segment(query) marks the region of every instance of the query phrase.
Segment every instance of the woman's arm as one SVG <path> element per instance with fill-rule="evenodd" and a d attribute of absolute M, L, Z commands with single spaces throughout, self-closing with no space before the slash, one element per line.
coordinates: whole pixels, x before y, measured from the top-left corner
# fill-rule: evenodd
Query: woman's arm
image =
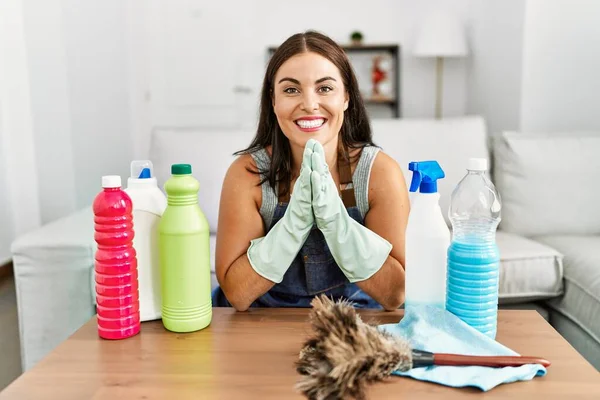
<path fill-rule="evenodd" d="M 230 167 L 225 177 L 222 189 L 220 202 L 216 250 L 216 273 L 219 284 L 228 300 L 237 311 L 246 311 L 253 301 L 270 289 L 275 283 L 257 274 L 248 261 L 247 251 L 251 240 L 264 236 L 263 222 L 259 212 L 262 199 L 261 189 L 258 185 L 261 177 L 248 171 L 247 167 L 252 169 L 256 167 L 250 155 L 244 155 L 235 160 Z"/>
<path fill-rule="evenodd" d="M 386 154 L 380 151 L 374 161 L 370 176 L 368 193 L 369 209 L 365 219 L 365 226 L 394 245 L 391 252 L 381 269 L 368 279 L 356 284 L 387 310 L 397 309 L 404 302 L 405 292 L 404 288 L 405 276 L 404 264 L 405 252 L 405 233 L 410 207 L 406 183 L 402 172 L 396 161 Z"/>

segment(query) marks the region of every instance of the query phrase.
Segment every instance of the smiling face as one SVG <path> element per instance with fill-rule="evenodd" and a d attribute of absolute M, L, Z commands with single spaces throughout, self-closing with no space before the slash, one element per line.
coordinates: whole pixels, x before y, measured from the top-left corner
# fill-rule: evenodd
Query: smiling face
<path fill-rule="evenodd" d="M 291 145 L 303 148 L 308 140 L 312 138 L 317 140 L 324 145 L 332 141 L 336 142 L 344 119 L 344 112 L 348 107 L 348 96 L 338 69 L 333 63 L 326 58 L 314 52 L 307 52 L 293 56 L 283 63 L 275 75 L 273 95 L 273 108 L 282 131 L 289 140 Z"/>

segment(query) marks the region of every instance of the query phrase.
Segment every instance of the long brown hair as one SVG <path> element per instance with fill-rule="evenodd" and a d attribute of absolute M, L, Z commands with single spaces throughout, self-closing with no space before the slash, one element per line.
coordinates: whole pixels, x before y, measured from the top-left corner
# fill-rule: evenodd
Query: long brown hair
<path fill-rule="evenodd" d="M 290 188 L 292 161 L 289 141 L 280 128 L 272 106 L 272 98 L 276 73 L 283 63 L 295 55 L 308 52 L 314 52 L 326 58 L 334 64 L 340 72 L 345 89 L 348 93 L 349 103 L 345 112 L 340 134 L 340 139 L 344 149 L 361 148 L 368 145 L 373 145 L 370 125 L 366 110 L 360 93 L 357 80 L 351 65 L 343 49 L 334 41 L 325 35 L 315 31 L 293 34 L 274 52 L 267 66 L 261 93 L 260 116 L 256 134 L 248 148 L 234 153 L 238 155 L 251 153 L 271 145 L 272 149 L 271 163 L 268 170 L 252 171 L 266 176 L 261 180 L 261 184 L 268 180 L 270 186 L 275 190 L 277 183 L 281 183 L 279 194 L 286 195 Z"/>

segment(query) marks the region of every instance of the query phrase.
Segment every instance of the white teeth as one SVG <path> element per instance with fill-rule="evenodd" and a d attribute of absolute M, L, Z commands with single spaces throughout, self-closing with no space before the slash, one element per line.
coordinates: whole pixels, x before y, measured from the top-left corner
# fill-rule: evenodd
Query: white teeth
<path fill-rule="evenodd" d="M 315 119 L 313 120 L 297 120 L 296 123 L 302 128 L 314 128 L 319 127 L 323 124 L 325 120 L 323 119 Z"/>

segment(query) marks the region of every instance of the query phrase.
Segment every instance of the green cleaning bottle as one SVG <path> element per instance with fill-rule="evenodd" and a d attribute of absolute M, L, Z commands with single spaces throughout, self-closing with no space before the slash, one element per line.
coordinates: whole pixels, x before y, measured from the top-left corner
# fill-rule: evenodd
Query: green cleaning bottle
<path fill-rule="evenodd" d="M 210 324 L 212 317 L 209 242 L 209 224 L 198 203 L 199 182 L 193 177 L 191 164 L 173 164 L 171 168 L 171 177 L 164 185 L 167 196 L 167 205 L 159 225 L 159 241 L 162 303 L 162 322 L 167 330 L 175 332 L 191 332 L 205 328 Z"/>

